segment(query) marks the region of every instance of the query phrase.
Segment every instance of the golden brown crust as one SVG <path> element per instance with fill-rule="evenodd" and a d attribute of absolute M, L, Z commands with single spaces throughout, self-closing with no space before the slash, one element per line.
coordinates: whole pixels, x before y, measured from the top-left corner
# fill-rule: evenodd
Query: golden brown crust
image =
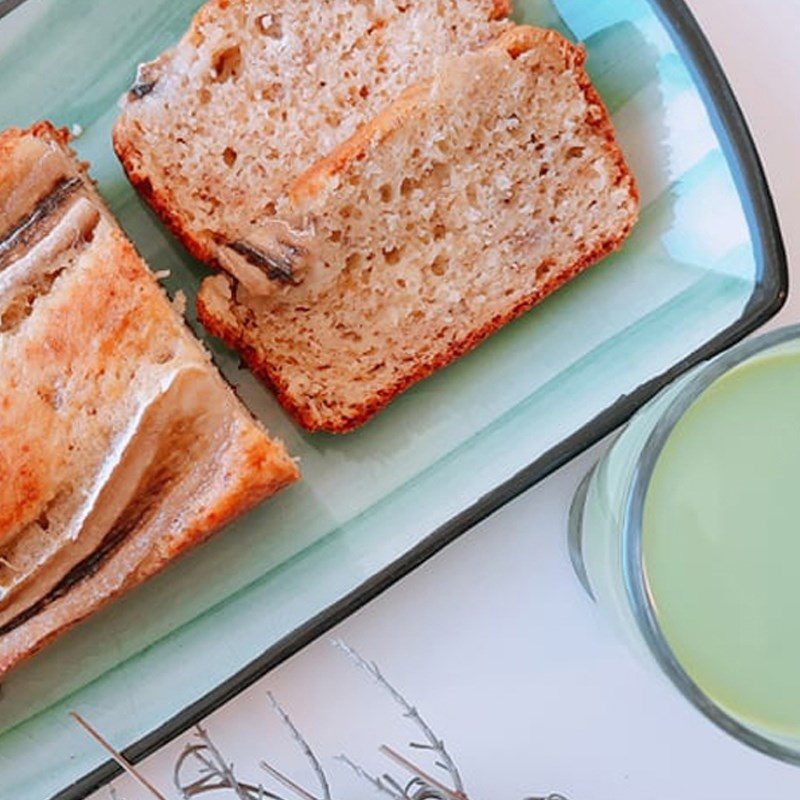
<path fill-rule="evenodd" d="M 151 551 L 150 557 L 109 590 L 108 585 L 112 582 L 107 575 L 117 566 L 113 560 L 93 577 L 81 582 L 77 588 L 51 604 L 43 611 L 2 638 L 0 646 L 0 676 L 3 676 L 66 632 L 127 592 L 160 572 L 189 550 L 203 543 L 216 531 L 251 509 L 267 496 L 271 495 L 298 479 L 299 472 L 293 461 L 281 461 L 280 470 L 275 470 L 275 454 L 264 448 L 262 442 L 242 442 L 240 443 L 243 466 L 242 475 L 247 473 L 246 464 L 253 470 L 260 470 L 266 462 L 270 462 L 270 476 L 259 484 L 250 483 L 240 475 L 225 498 L 184 529 L 179 540 L 169 542 L 168 547 Z M 102 594 L 98 594 L 97 585 L 103 581 Z"/>
<path fill-rule="evenodd" d="M 37 138 L 55 141 L 64 146 L 68 145 L 71 137 L 69 131 L 66 127 L 56 127 L 50 121 L 45 120 L 34 123 L 29 129 L 8 128 L 0 132 L 0 154 L 7 158 L 12 152 L 21 137 L 31 135 Z"/>
<path fill-rule="evenodd" d="M 16 397 L 20 375 L 7 366 L 0 389 L 0 544 L 37 516 L 39 508 L 53 496 L 55 489 L 51 474 L 58 465 L 57 447 L 59 435 L 53 410 L 43 398 L 36 396 L 29 397 L 23 405 L 19 403 Z M 27 159 L 21 165 L 16 155 L 22 139 L 28 134 L 21 129 L 12 128 L 0 132 L 0 204 L 5 200 L 4 194 L 13 190 L 16 181 L 30 166 Z M 36 138 L 55 140 L 65 146 L 69 136 L 65 129 L 57 129 L 48 122 L 38 122 L 29 131 Z"/>
<path fill-rule="evenodd" d="M 79 587 L 48 606 L 45 610 L 4 637 L 0 651 L 0 676 L 4 675 L 76 625 L 89 617 L 130 590 L 161 571 L 186 552 L 204 542 L 216 531 L 252 508 L 266 496 L 273 494 L 296 480 L 299 476 L 297 469 L 288 467 L 280 474 L 275 473 L 271 479 L 258 487 L 241 485 L 233 489 L 223 502 L 208 510 L 205 516 L 197 520 L 183 531 L 181 538 L 165 550 L 154 549 L 151 557 L 111 590 L 97 595 L 97 586 L 100 582 L 97 576 L 82 582 Z M 242 454 L 254 462 L 264 458 L 263 453 Z M 104 571 L 97 574 L 102 579 L 106 577 Z"/>
<path fill-rule="evenodd" d="M 490 16 L 490 20 L 500 20 L 509 16 L 512 12 L 512 4 L 511 0 L 494 0 L 492 12 Z"/>
<path fill-rule="evenodd" d="M 282 382 L 280 375 L 247 341 L 242 330 L 228 324 L 222 319 L 212 314 L 205 304 L 202 291 L 197 297 L 198 318 L 209 331 L 241 354 L 243 360 L 259 379 L 272 388 L 279 402 L 307 431 L 340 434 L 352 432 L 381 411 L 401 393 L 472 350 L 504 326 L 526 312 L 584 270 L 621 247 L 633 226 L 632 222 L 627 228 L 553 277 L 535 292 L 525 297 L 512 308 L 462 339 L 451 344 L 448 349 L 426 362 L 418 364 L 415 369 L 383 388 L 351 414 L 335 416 L 322 421 L 295 397 Z"/>
<path fill-rule="evenodd" d="M 56 488 L 51 477 L 52 471 L 59 461 L 59 432 L 52 409 L 38 396 L 29 397 L 24 406 L 14 401 L 14 387 L 7 384 L 0 391 L 0 544 L 36 518 L 42 505 L 46 504 L 55 494 Z M 37 431 L 36 441 L 31 441 L 31 431 Z"/>
<path fill-rule="evenodd" d="M 362 425 L 406 389 L 473 349 L 503 326 L 527 311 L 585 269 L 619 248 L 624 243 L 636 219 L 632 218 L 626 227 L 550 279 L 506 311 L 458 341 L 452 343 L 448 348 L 383 388 L 351 413 L 333 415 L 323 421 L 287 389 L 277 370 L 248 343 L 246 334 L 215 315 L 206 304 L 203 290 L 198 296 L 197 307 L 200 320 L 210 332 L 241 353 L 246 364 L 259 378 L 272 387 L 280 402 L 306 430 L 346 433 Z M 577 69 L 580 87 L 593 110 L 591 125 L 603 139 L 617 169 L 616 183 L 629 185 L 631 196 L 638 206 L 639 196 L 635 180 L 616 141 L 616 135 L 607 110 L 584 69 L 585 51 L 553 31 L 517 25 L 505 33 L 488 47 L 504 47 L 513 57 L 544 42 L 557 44 L 566 68 Z M 290 189 L 292 200 L 300 201 L 313 195 L 328 180 L 354 159 L 363 158 L 373 141 L 386 138 L 407 116 L 419 96 L 425 92 L 428 84 L 423 84 L 408 90 L 388 109 L 364 126 L 348 140 L 298 178 Z"/>

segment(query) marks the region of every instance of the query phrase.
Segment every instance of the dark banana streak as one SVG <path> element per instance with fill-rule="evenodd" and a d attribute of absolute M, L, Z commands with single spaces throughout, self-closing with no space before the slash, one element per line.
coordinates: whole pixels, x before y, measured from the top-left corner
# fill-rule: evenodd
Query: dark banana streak
<path fill-rule="evenodd" d="M 14 259 L 15 251 L 19 248 L 28 247 L 37 238 L 40 225 L 59 209 L 70 196 L 84 184 L 80 176 L 71 178 L 62 178 L 47 195 L 40 200 L 33 209 L 8 231 L 0 237 L 0 271 L 8 266 Z"/>

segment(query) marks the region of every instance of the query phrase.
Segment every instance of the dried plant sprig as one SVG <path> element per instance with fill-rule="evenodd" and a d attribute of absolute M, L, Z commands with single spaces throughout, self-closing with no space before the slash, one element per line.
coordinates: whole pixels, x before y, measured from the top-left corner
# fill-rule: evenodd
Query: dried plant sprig
<path fill-rule="evenodd" d="M 272 693 L 268 692 L 267 696 L 272 707 L 292 736 L 308 760 L 318 780 L 322 794 L 322 800 L 332 800 L 329 782 L 320 762 L 307 741 L 299 731 L 289 716 L 276 699 Z M 319 800 L 315 796 L 305 790 L 295 787 L 294 791 L 305 796 L 305 800 Z M 261 766 L 269 771 L 278 772 L 263 761 Z"/>
<path fill-rule="evenodd" d="M 411 742 L 410 747 L 431 752 L 436 758 L 435 763 L 449 774 L 454 785 L 452 789 L 385 744 L 379 751 L 413 776 L 405 785 L 387 773 L 376 777 L 345 755 L 337 758 L 378 791 L 394 800 L 468 800 L 460 774 L 442 739 L 437 736 L 417 710 L 385 677 L 377 665 L 363 658 L 344 642 L 335 641 L 334 645 L 348 655 L 354 664 L 371 676 L 394 700 L 403 710 L 403 714 L 422 731 L 426 742 Z M 184 800 L 212 792 L 231 791 L 238 800 L 287 800 L 283 796 L 267 790 L 263 785 L 244 782 L 236 777 L 233 764 L 227 761 L 202 725 L 196 725 L 195 740 L 185 745 L 174 766 L 173 781 Z M 321 764 L 308 743 L 289 716 L 272 694 L 268 693 L 269 702 L 310 764 L 320 785 L 321 797 L 316 796 L 292 780 L 271 764 L 261 760 L 260 765 L 269 775 L 301 800 L 332 800 L 330 785 Z M 78 715 L 73 712 L 75 719 L 155 797 L 164 800 L 164 795 L 142 779 L 139 773 Z M 197 777 L 186 783 L 183 779 L 184 767 L 190 763 L 194 766 Z M 546 796 L 529 797 L 525 800 L 568 800 L 562 794 L 552 793 Z M 113 786 L 110 790 L 111 800 L 118 800 Z"/>
<path fill-rule="evenodd" d="M 423 718 L 416 707 L 407 700 L 385 677 L 376 663 L 367 661 L 356 651 L 344 642 L 336 639 L 332 644 L 347 655 L 359 667 L 372 677 L 403 709 L 405 716 L 417 725 L 427 740 L 428 744 L 412 743 L 416 748 L 433 750 L 438 756 L 437 764 L 449 773 L 455 789 L 447 791 L 458 800 L 467 800 L 465 789 L 459 770 L 446 748 L 444 741 L 439 737 L 435 733 Z"/>
<path fill-rule="evenodd" d="M 230 790 L 240 800 L 285 800 L 285 798 L 264 789 L 262 785 L 253 785 L 239 780 L 234 773 L 233 765 L 225 759 L 205 729 L 199 723 L 195 729 L 195 735 L 199 741 L 190 743 L 185 746 L 178 758 L 173 769 L 173 781 L 175 786 L 185 800 L 213 791 Z M 199 777 L 188 783 L 183 783 L 182 774 L 184 766 L 188 761 L 194 761 Z"/>
<path fill-rule="evenodd" d="M 407 800 L 408 796 L 405 791 L 399 784 L 388 776 L 379 777 L 371 775 L 362 767 L 353 761 L 345 754 L 337 756 L 337 760 L 345 764 L 353 770 L 355 774 L 370 784 L 378 791 L 391 797 L 395 800 Z"/>
<path fill-rule="evenodd" d="M 93 739 L 110 755 L 113 760 L 156 800 L 167 800 L 164 796 L 118 751 L 80 714 L 74 710 L 69 712 L 71 716 L 89 736 Z"/>
<path fill-rule="evenodd" d="M 436 790 L 431 788 L 426 782 L 418 778 L 414 778 L 409 783 L 405 790 L 411 800 L 443 800 L 443 796 Z"/>
<path fill-rule="evenodd" d="M 382 745 L 379 749 L 383 754 L 408 771 L 414 776 L 414 782 L 420 785 L 424 785 L 435 792 L 447 800 L 459 800 L 464 795 L 458 795 L 449 788 L 388 746 Z"/>
<path fill-rule="evenodd" d="M 542 796 L 536 797 L 530 797 L 524 799 L 526 800 L 569 800 L 564 796 L 557 793 L 552 793 L 543 798 Z"/>
<path fill-rule="evenodd" d="M 405 796 L 409 793 L 409 787 L 412 782 L 410 782 L 405 788 L 396 780 L 392 776 L 388 774 L 384 774 L 382 777 L 385 782 L 391 787 Z"/>
<path fill-rule="evenodd" d="M 317 800 L 313 795 L 292 780 L 266 761 L 263 760 L 258 763 L 270 776 L 301 798 L 301 800 Z"/>

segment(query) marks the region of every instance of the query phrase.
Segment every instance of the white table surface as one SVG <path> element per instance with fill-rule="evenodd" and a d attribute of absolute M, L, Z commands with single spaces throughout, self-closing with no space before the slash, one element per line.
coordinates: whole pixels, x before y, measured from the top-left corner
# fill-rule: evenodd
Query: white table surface
<path fill-rule="evenodd" d="M 333 631 L 378 664 L 415 701 L 447 742 L 463 773 L 472 800 L 520 800 L 527 795 L 557 790 L 576 800 L 799 800 L 800 770 L 763 757 L 727 737 L 691 708 L 666 681 L 632 657 L 582 590 L 571 571 L 565 540 L 567 510 L 576 485 L 605 447 L 600 444 L 492 516 Z M 257 762 L 264 757 L 313 788 L 303 760 L 266 704 L 266 691 L 274 692 L 307 734 L 327 768 L 337 800 L 378 796 L 332 757 L 344 750 L 375 772 L 386 766 L 375 747 L 384 742 L 403 746 L 414 732 L 403 723 L 390 701 L 324 639 L 305 649 L 206 720 L 210 733 L 246 779 L 262 780 Z M 800 278 L 800 111 L 800 0 L 692 0 L 691 5 L 724 65 L 751 126 L 767 170 L 782 222 L 792 274 Z M 141 764 L 142 772 L 173 799 L 171 767 L 186 738 L 180 738 Z M 795 293 L 770 327 L 800 321 L 800 294 Z M 125 777 L 114 782 L 120 800 L 150 797 Z M 109 798 L 108 788 L 95 796 Z"/>

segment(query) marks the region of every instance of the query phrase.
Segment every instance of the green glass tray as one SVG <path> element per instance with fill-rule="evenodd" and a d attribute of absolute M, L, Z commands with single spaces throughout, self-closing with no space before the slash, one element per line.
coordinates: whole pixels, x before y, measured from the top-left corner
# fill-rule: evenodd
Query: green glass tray
<path fill-rule="evenodd" d="M 641 222 L 622 252 L 589 271 L 465 358 L 414 388 L 363 429 L 344 438 L 303 434 L 229 352 L 211 341 L 216 361 L 253 411 L 301 458 L 304 479 L 162 574 L 75 630 L 10 676 L 0 693 L 0 798 L 78 798 L 114 775 L 115 769 L 67 716 L 71 708 L 83 713 L 135 761 L 223 702 L 502 504 L 613 429 L 673 376 L 737 340 L 778 310 L 786 294 L 786 265 L 775 215 L 753 145 L 723 74 L 686 8 L 676 0 L 516 0 L 517 20 L 553 26 L 588 45 L 590 69 L 614 116 L 622 142 L 641 184 L 644 206 Z M 165 0 L 0 0 L 0 126 L 26 125 L 40 118 L 83 129 L 75 144 L 121 223 L 154 268 L 171 270 L 168 288 L 185 290 L 191 301 L 205 270 L 179 248 L 133 193 L 111 151 L 110 134 L 118 98 L 131 83 L 137 62 L 151 59 L 180 36 L 200 2 Z"/>

